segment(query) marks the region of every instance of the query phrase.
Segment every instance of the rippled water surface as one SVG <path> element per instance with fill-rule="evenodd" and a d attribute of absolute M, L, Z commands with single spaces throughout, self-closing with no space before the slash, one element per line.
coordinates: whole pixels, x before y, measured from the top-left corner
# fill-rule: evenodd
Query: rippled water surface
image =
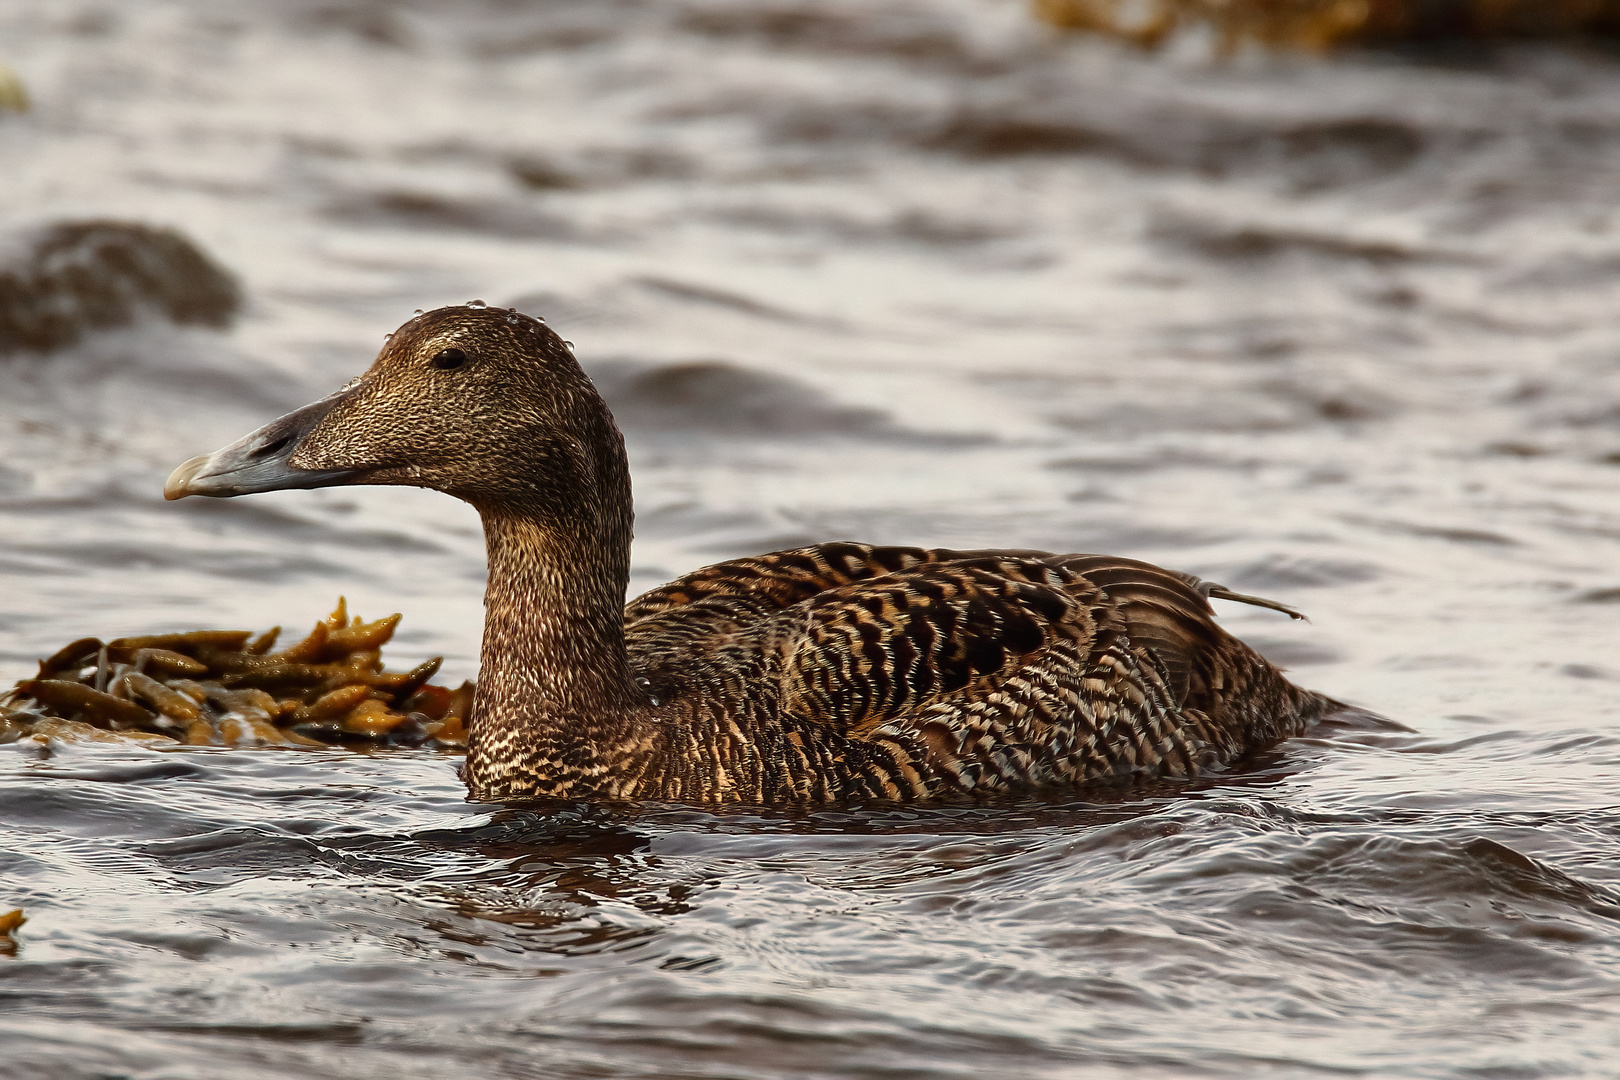
<path fill-rule="evenodd" d="M 1183 787 L 927 809 L 849 807 L 809 814 L 654 807 L 498 809 L 464 803 L 452 758 L 436 754 L 0 746 L 0 907 L 27 911 L 15 957 L 0 957 L 0 1076 L 14 1078 L 1551 1077 L 1620 1075 L 1620 660 L 1614 656 L 1620 596 L 1620 64 L 1572 49 L 1469 57 L 1203 60 L 1193 48 L 1154 58 L 1045 33 L 1014 0 L 700 0 L 380 4 L 354 0 L 0 3 L 0 57 L 25 79 L 36 108 L 0 118 L 0 226 L 107 217 L 175 226 L 239 276 L 248 306 L 227 332 L 146 322 L 52 354 L 0 358 L 0 674 L 9 682 L 65 641 L 90 634 L 313 621 L 340 592 L 363 614 L 406 613 L 395 664 L 442 653 L 451 677 L 475 674 L 483 548 L 471 511 L 431 492 L 346 489 L 164 505 L 160 483 L 171 467 L 349 379 L 412 309 L 478 298 L 544 315 L 574 343 L 627 430 L 638 491 L 637 590 L 715 559 L 827 538 L 1112 552 L 1158 561 L 1302 607 L 1312 623 L 1227 606 L 1225 623 L 1312 686 L 1407 726 L 1320 728 L 1242 773 Z"/>

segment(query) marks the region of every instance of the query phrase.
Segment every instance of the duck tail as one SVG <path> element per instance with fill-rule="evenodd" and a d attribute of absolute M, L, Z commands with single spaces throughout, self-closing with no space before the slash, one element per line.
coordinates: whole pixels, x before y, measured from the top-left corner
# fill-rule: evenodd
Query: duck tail
<path fill-rule="evenodd" d="M 1184 580 L 1206 598 L 1232 601 L 1277 611 L 1299 621 L 1309 621 L 1306 615 L 1290 606 L 1274 600 L 1254 595 L 1238 593 L 1222 585 L 1204 580 L 1188 574 L 1181 574 Z"/>

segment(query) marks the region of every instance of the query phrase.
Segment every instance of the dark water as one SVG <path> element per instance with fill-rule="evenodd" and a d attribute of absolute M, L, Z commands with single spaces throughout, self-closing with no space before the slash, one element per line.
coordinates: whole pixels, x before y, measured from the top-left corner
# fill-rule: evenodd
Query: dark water
<path fill-rule="evenodd" d="M 35 111 L 0 118 L 1 226 L 109 216 L 177 227 L 240 276 L 247 308 L 230 332 L 149 323 L 0 364 L 0 674 L 10 681 L 63 642 L 88 634 L 314 621 L 341 592 L 361 614 L 406 613 L 396 664 L 444 652 L 451 678 L 475 673 L 483 550 L 471 512 L 434 493 L 358 489 L 162 504 L 167 470 L 352 377 L 411 310 L 478 297 L 544 314 L 576 343 L 627 427 L 638 488 L 637 589 L 714 559 L 826 538 L 1106 551 L 1150 559 L 1299 605 L 1312 624 L 1232 608 L 1226 623 L 1316 688 L 1401 720 L 1412 732 L 1328 728 L 1282 747 L 1253 772 L 1182 788 L 931 809 L 845 808 L 807 815 L 671 807 L 497 809 L 466 804 L 447 756 L 0 746 L 0 907 L 27 910 L 18 955 L 0 959 L 0 1076 L 10 1078 L 869 1077 L 1559 1077 L 1620 1075 L 1620 660 L 1615 657 L 1620 574 L 1620 65 L 1574 48 L 1467 57 L 1203 60 L 1194 47 L 1155 58 L 1046 35 L 1014 0 L 387 4 L 361 2 L 3 3 L 0 57 L 28 83 Z"/>

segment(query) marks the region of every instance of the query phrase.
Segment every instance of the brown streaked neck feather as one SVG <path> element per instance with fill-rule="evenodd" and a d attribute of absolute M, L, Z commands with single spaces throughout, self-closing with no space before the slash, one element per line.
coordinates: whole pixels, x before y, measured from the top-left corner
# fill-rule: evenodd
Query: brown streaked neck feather
<path fill-rule="evenodd" d="M 596 774 L 609 763 L 599 760 L 650 703 L 634 682 L 626 651 L 623 615 L 633 521 L 627 464 L 619 435 L 600 406 L 603 438 L 591 442 L 567 440 L 540 448 L 528 476 L 535 484 L 516 498 L 476 502 L 485 532 L 489 574 L 485 597 L 486 620 L 468 756 L 468 779 L 475 795 L 498 796 L 516 776 L 568 762 L 562 773 Z"/>
<path fill-rule="evenodd" d="M 555 717 L 621 708 L 645 702 L 632 681 L 625 649 L 622 610 L 628 578 L 628 553 L 607 539 L 562 531 L 523 517 L 485 514 L 484 521 L 489 567 L 479 700 L 481 718 L 492 719 L 514 711 Z"/>
<path fill-rule="evenodd" d="M 625 649 L 622 604 L 627 577 L 627 548 L 584 533 L 560 531 L 525 517 L 484 513 L 484 525 L 489 561 L 485 630 L 464 775 L 473 797 L 489 799 L 543 795 L 566 795 L 591 788 L 596 780 L 613 771 L 618 751 L 648 703 L 633 682 Z"/>

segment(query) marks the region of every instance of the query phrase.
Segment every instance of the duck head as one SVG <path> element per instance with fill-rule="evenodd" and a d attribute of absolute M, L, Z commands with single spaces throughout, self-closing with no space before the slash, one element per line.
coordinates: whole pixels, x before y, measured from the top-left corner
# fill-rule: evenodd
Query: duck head
<path fill-rule="evenodd" d="M 368 371 L 338 392 L 277 419 L 221 450 L 186 461 L 167 478 L 165 497 L 172 500 L 191 495 L 225 497 L 276 490 L 360 484 L 420 486 L 443 491 L 485 510 L 551 518 L 570 517 L 583 505 L 628 497 L 614 488 L 627 483 L 622 440 L 603 402 L 561 339 L 541 322 L 518 312 L 485 307 L 476 303 L 419 314 L 394 332 Z"/>

